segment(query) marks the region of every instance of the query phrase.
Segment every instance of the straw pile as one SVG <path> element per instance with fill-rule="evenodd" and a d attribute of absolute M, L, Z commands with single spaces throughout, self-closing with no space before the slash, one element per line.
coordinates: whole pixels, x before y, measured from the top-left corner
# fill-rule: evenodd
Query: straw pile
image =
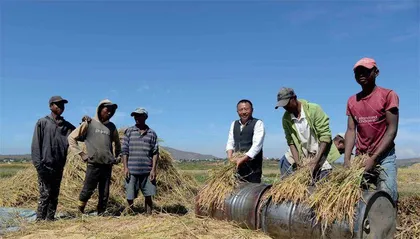
<path fill-rule="evenodd" d="M 306 158 L 302 160 L 302 166 L 290 175 L 278 181 L 274 182 L 272 186 L 264 196 L 263 201 L 270 197 L 273 203 L 278 204 L 284 201 L 291 201 L 294 203 L 298 203 L 303 201 L 309 196 L 309 192 L 308 187 L 312 181 L 312 176 L 310 164 L 311 158 Z"/>
<path fill-rule="evenodd" d="M 157 194 L 155 198 L 157 204 L 168 206 L 181 205 L 187 208 L 192 208 L 194 195 L 197 190 L 197 183 L 191 178 L 180 174 L 173 165 L 173 160 L 170 154 L 161 147 L 160 150 L 160 158 L 157 165 Z M 20 171 L 14 176 L 0 181 L 0 207 L 27 207 L 36 208 L 37 203 L 39 196 L 36 170 L 32 166 L 27 169 Z M 58 211 L 73 214 L 77 212 L 78 197 L 83 185 L 86 169 L 86 163 L 83 162 L 79 155 L 74 155 L 70 150 L 67 160 L 63 175 L 60 192 Z M 113 167 L 109 198 L 107 210 L 111 213 L 118 213 L 126 206 L 123 165 L 120 164 Z M 95 209 L 97 204 L 97 189 L 89 201 L 87 206 L 86 211 L 90 211 Z M 135 205 L 143 205 L 143 200 L 140 194 L 139 199 L 135 201 Z M 85 151 L 84 143 L 79 143 Z"/>
<path fill-rule="evenodd" d="M 354 227 L 355 206 L 362 197 L 362 191 L 361 187 L 363 180 L 364 169 L 363 165 L 368 156 L 360 156 L 353 159 L 349 168 L 336 168 L 324 179 L 316 183 L 315 190 L 306 201 L 307 204 L 314 209 L 317 222 L 321 223 L 322 231 L 325 232 L 329 224 L 330 225 L 335 221 L 347 221 L 352 232 Z"/>
<path fill-rule="evenodd" d="M 239 180 L 237 176 L 236 164 L 230 161 L 221 168 L 211 170 L 210 174 L 205 186 L 199 191 L 197 198 L 197 202 L 201 210 L 209 211 L 216 208 L 223 210 L 224 208 L 224 202 L 226 198 L 230 196 L 238 185 L 239 184 Z M 233 159 L 237 159 L 245 155 L 239 152 L 233 154 Z"/>
<path fill-rule="evenodd" d="M 401 239 L 405 239 L 420 238 L 420 194 L 408 197 L 404 197 L 399 201 L 398 206 L 398 213 L 399 225 L 397 228 L 397 233 L 395 238 Z"/>
<path fill-rule="evenodd" d="M 236 239 L 269 239 L 269 237 L 260 232 L 244 229 L 234 226 L 234 223 L 230 222 L 214 220 L 207 218 L 200 219 L 191 214 L 180 216 L 159 213 L 152 216 L 146 216 L 142 215 L 118 217 L 86 217 L 67 220 L 59 220 L 54 222 L 44 223 L 33 223 L 22 225 L 22 231 L 6 234 L 3 238 L 17 238 L 36 239 L 59 238 L 74 238 L 78 239 L 85 238 L 124 238 L 133 239 L 137 238 L 166 239 L 195 239 L 199 238 Z"/>

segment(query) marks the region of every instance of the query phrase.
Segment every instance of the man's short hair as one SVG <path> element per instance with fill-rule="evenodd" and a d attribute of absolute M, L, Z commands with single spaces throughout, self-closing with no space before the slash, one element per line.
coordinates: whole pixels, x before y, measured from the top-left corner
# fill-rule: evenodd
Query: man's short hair
<path fill-rule="evenodd" d="M 343 141 L 344 143 L 345 140 L 342 136 L 338 134 L 338 135 L 335 136 L 333 140 L 336 141 L 340 141 L 338 142 Z"/>
<path fill-rule="evenodd" d="M 246 99 L 244 99 L 240 100 L 237 104 L 237 106 L 242 103 L 249 103 L 252 109 L 253 107 L 253 105 L 251 101 Z"/>

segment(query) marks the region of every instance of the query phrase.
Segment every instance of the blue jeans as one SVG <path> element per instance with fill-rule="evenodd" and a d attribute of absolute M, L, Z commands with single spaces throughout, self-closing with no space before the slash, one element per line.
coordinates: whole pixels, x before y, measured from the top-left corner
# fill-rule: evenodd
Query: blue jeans
<path fill-rule="evenodd" d="M 280 178 L 282 179 L 287 176 L 291 174 L 295 171 L 295 169 L 289 162 L 284 155 L 280 160 L 279 163 L 280 173 Z M 331 171 L 332 170 L 323 170 L 319 172 L 318 173 L 314 178 L 315 178 L 315 181 L 317 181 L 323 178 L 328 175 Z"/>
<path fill-rule="evenodd" d="M 397 180 L 397 173 L 396 158 L 395 149 L 392 149 L 389 153 L 378 160 L 378 164 L 381 167 L 378 179 L 375 185 L 377 189 L 382 190 L 388 193 L 396 203 L 397 199 L 398 201 Z"/>
<path fill-rule="evenodd" d="M 284 155 L 280 160 L 279 162 L 280 174 L 281 172 L 280 177 L 282 178 L 286 177 L 286 176 L 291 174 L 294 170 L 292 166 L 288 161 Z"/>

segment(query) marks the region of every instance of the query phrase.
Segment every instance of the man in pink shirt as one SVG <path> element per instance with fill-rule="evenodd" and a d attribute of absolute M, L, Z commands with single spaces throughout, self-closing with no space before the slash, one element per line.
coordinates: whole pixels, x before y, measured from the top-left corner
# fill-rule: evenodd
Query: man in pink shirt
<path fill-rule="evenodd" d="M 379 74 L 379 70 L 374 59 L 368 58 L 363 58 L 355 64 L 353 69 L 357 83 L 362 86 L 362 91 L 348 98 L 347 107 L 348 124 L 345 136 L 345 155 L 344 162 L 345 166 L 349 165 L 352 151 L 356 140 L 356 155 L 364 154 L 368 154 L 369 158 L 365 163 L 365 172 L 371 172 L 374 167 L 379 164 L 381 167 L 379 176 L 375 182 L 378 189 L 388 192 L 395 202 L 398 198 L 396 177 L 397 175 L 395 148 L 394 140 L 397 134 L 399 114 L 399 99 L 397 94 L 392 90 L 380 87 L 376 85 L 376 78 Z"/>

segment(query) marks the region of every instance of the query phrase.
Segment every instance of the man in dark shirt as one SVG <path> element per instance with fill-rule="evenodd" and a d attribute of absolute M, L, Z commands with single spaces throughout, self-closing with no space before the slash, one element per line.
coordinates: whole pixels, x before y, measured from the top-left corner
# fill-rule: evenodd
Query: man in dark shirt
<path fill-rule="evenodd" d="M 65 104 L 69 102 L 60 96 L 54 96 L 49 99 L 50 114 L 38 120 L 36 124 L 33 136 L 31 148 L 31 153 L 32 161 L 37 171 L 40 196 L 37 212 L 37 220 L 54 220 L 56 210 L 57 206 L 60 187 L 63 171 L 66 161 L 68 149 L 68 143 L 67 138 L 71 132 L 76 128 L 61 116 L 65 109 Z"/>

